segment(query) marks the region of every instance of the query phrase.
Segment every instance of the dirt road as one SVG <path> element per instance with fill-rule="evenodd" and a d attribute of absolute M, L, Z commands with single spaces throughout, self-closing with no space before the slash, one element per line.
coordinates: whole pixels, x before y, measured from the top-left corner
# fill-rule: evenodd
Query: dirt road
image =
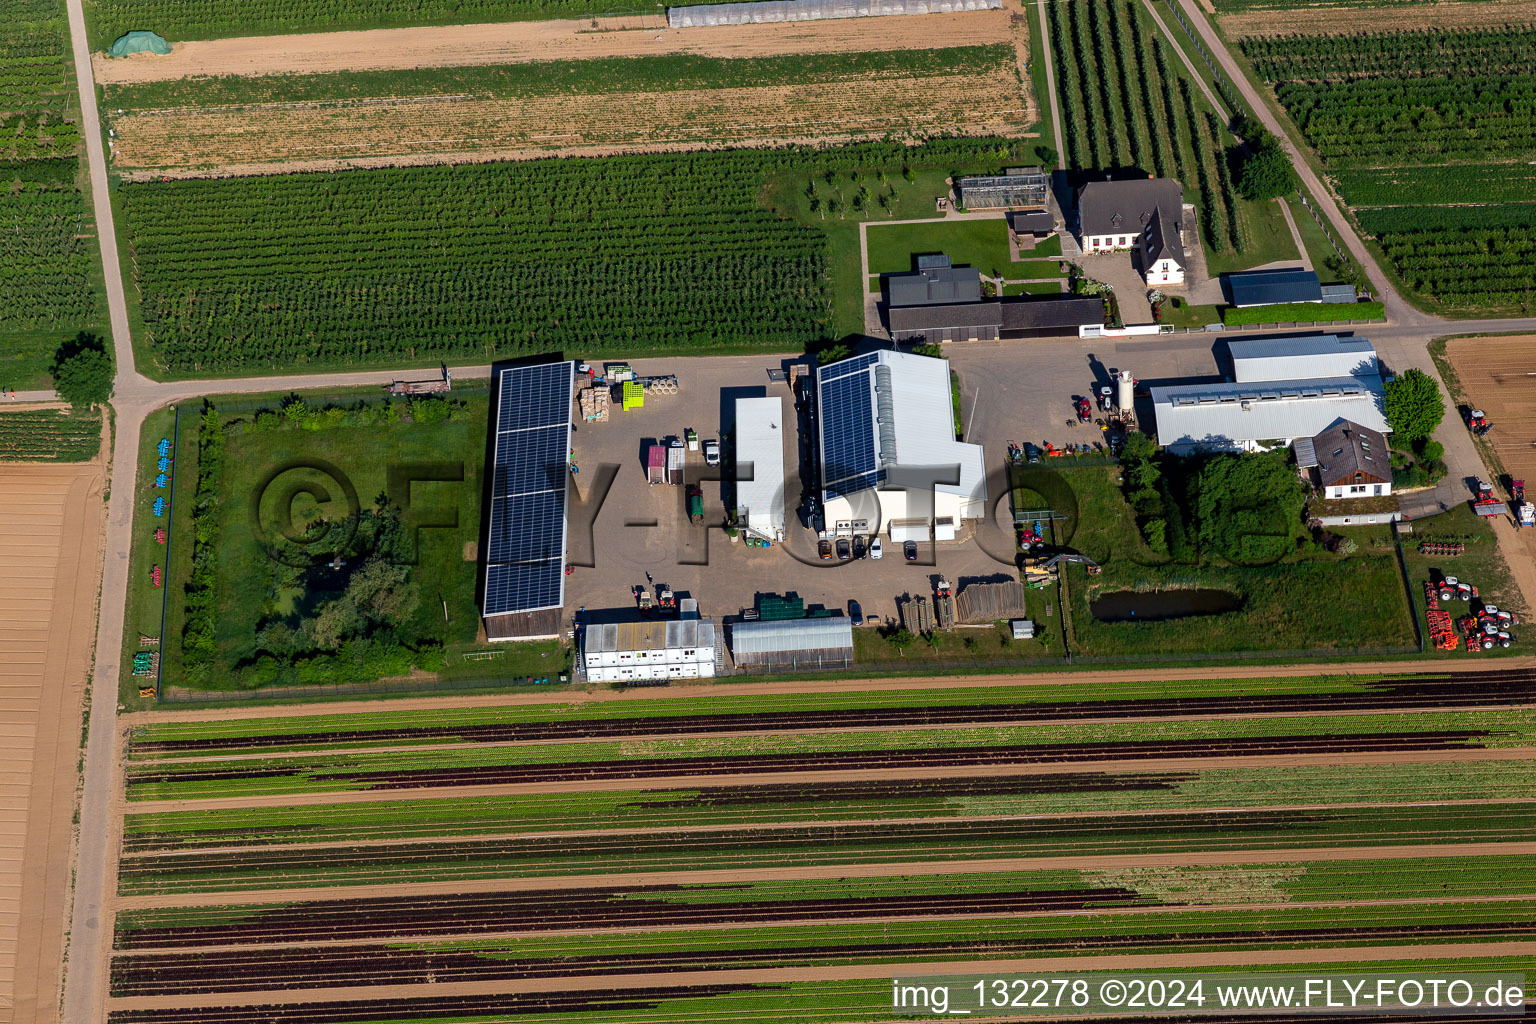
<path fill-rule="evenodd" d="M 0 592 L 0 712 L 4 717 L 0 763 L 0 1021 L 28 1024 L 56 1021 L 69 890 L 76 764 L 84 689 L 93 645 L 104 508 L 101 500 L 104 472 L 101 460 L 77 465 L 0 465 L 0 490 L 7 498 L 0 510 L 0 565 L 6 566 L 4 586 Z"/>
<path fill-rule="evenodd" d="M 590 31 L 590 21 L 548 21 L 324 33 L 178 42 L 170 55 L 141 54 L 126 58 L 95 57 L 96 76 L 103 85 L 170 80 L 193 76 L 301 74 L 330 71 L 398 69 L 662 55 L 683 53 L 722 57 L 754 57 L 803 53 L 926 49 L 939 40 L 1007 42 L 1010 13 L 1000 10 L 668 30 Z"/>

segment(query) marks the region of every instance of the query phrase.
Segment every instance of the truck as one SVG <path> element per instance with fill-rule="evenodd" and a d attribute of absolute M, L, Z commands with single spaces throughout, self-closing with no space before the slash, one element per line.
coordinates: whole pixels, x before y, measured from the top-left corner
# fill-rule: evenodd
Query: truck
<path fill-rule="evenodd" d="M 696 485 L 689 485 L 687 489 L 687 511 L 691 523 L 697 525 L 703 522 L 703 506 L 701 489 Z"/>

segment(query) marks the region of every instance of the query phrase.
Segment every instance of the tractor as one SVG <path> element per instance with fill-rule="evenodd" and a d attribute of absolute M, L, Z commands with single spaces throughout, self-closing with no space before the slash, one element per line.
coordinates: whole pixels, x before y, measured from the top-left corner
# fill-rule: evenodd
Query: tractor
<path fill-rule="evenodd" d="M 1076 401 L 1076 411 L 1078 422 L 1089 422 L 1092 418 L 1092 406 L 1089 400 L 1085 397 L 1079 397 Z"/>
<path fill-rule="evenodd" d="M 1491 424 L 1488 420 L 1486 413 L 1480 409 L 1473 409 L 1469 411 L 1467 419 L 1469 430 L 1477 436 L 1485 435 L 1491 428 Z"/>

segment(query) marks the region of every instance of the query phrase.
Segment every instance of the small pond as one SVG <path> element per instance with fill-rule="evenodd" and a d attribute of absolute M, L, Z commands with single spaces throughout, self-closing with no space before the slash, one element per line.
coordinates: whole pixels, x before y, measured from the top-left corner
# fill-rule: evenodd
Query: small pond
<path fill-rule="evenodd" d="M 1095 619 L 1108 622 L 1131 621 L 1157 621 L 1220 613 L 1236 610 L 1242 606 L 1242 597 L 1232 592 L 1214 589 L 1177 589 L 1162 591 L 1117 591 L 1101 595 L 1090 602 L 1090 609 Z"/>

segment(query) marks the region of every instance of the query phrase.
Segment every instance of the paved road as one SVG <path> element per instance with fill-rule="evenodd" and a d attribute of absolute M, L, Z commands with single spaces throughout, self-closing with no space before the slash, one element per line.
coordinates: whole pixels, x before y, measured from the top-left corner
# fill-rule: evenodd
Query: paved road
<path fill-rule="evenodd" d="M 132 347 L 108 188 L 108 180 L 81 0 L 68 0 L 68 13 L 94 207 L 106 283 L 110 329 L 118 367 L 116 421 L 101 608 L 91 694 L 90 733 L 86 753 L 73 915 L 63 1018 L 69 1024 L 95 1024 L 104 1019 L 106 967 L 111 922 L 100 917 L 110 878 L 109 848 L 116 833 L 110 813 L 115 777 L 113 737 L 131 530 L 131 515 L 141 427 L 148 412 L 165 404 L 203 395 L 360 385 L 386 381 L 396 374 L 381 370 L 319 375 L 157 383 L 138 373 Z M 1324 185 L 1297 152 L 1288 132 L 1237 67 L 1195 0 L 1180 0 L 1190 20 L 1244 99 L 1285 146 L 1300 177 L 1387 305 L 1389 323 L 1368 332 L 1393 368 L 1415 365 L 1434 373 L 1425 348 L 1429 340 L 1446 334 L 1536 331 L 1536 319 L 1448 321 L 1422 313 L 1398 298 Z M 1454 419 L 1438 432 L 1452 470 L 1451 479 L 1486 473 L 1470 440 Z M 1529 571 L 1518 573 L 1529 606 L 1536 607 L 1536 586 Z M 1045 69 L 1049 104 L 1057 112 L 1053 69 L 1048 56 Z M 489 375 L 488 365 L 454 368 L 460 378 Z M 48 401 L 50 392 L 28 393 L 27 400 Z M 1056 149 L 1063 151 L 1060 121 L 1056 116 Z M 1042 39 L 1048 41 L 1043 6 L 1040 11 Z M 420 369 L 401 373 L 418 377 Z"/>

